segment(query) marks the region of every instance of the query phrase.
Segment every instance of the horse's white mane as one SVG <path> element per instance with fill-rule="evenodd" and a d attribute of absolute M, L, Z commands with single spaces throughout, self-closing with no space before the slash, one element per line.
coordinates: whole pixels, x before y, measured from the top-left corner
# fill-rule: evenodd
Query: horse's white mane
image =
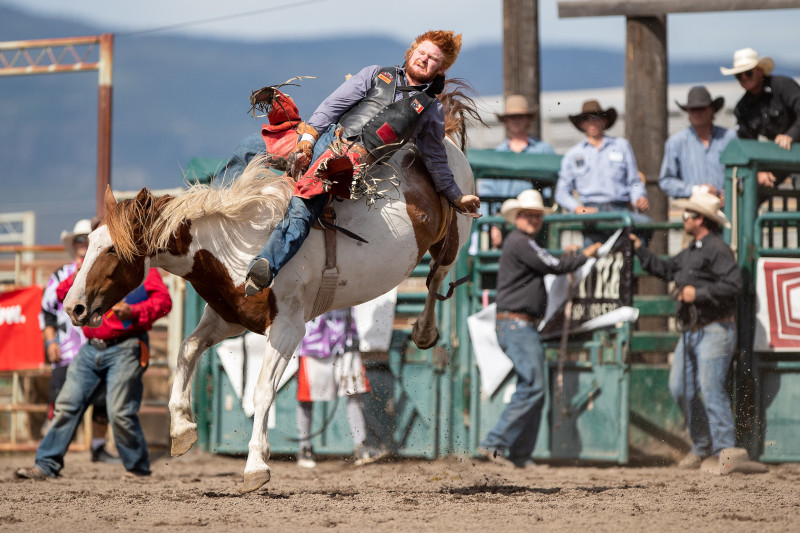
<path fill-rule="evenodd" d="M 280 221 L 285 212 L 293 192 L 293 185 L 286 177 L 268 169 L 265 163 L 265 156 L 259 155 L 250 162 L 241 176 L 223 187 L 215 187 L 203 184 L 196 184 L 161 207 L 151 230 L 149 241 L 154 249 L 164 249 L 183 223 L 210 215 L 218 215 L 235 222 L 244 222 L 251 221 L 253 216 L 252 208 L 256 207 L 261 210 L 267 227 L 271 229 Z"/>

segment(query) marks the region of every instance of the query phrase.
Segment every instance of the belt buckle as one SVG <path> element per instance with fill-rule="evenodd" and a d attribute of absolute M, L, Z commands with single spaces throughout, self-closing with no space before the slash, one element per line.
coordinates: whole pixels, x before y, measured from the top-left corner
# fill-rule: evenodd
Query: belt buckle
<path fill-rule="evenodd" d="M 90 338 L 89 341 L 90 345 L 99 350 L 104 350 L 108 348 L 107 344 L 104 340 L 97 338 Z"/>

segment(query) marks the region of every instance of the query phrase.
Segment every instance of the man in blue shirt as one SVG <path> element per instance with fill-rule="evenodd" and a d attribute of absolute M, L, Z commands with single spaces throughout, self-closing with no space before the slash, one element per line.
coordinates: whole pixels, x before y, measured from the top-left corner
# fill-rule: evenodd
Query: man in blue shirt
<path fill-rule="evenodd" d="M 697 191 L 708 192 L 722 199 L 724 188 L 725 167 L 720 162 L 720 156 L 731 139 L 736 138 L 736 131 L 713 125 L 714 114 L 724 106 L 724 98 L 720 96 L 712 100 L 710 93 L 704 86 L 696 86 L 691 88 L 685 105 L 676 102 L 681 109 L 687 112 L 690 126 L 669 137 L 665 144 L 664 156 L 659 177 L 659 187 L 669 196 L 675 198 L 687 198 Z"/>
<path fill-rule="evenodd" d="M 503 121 L 506 131 L 507 138 L 494 150 L 504 152 L 545 154 L 554 154 L 553 148 L 550 144 L 530 135 L 530 127 L 537 109 L 529 107 L 526 97 L 519 95 L 510 95 L 505 100 L 504 113 L 496 115 Z M 517 197 L 522 191 L 531 189 L 531 183 L 525 180 L 509 179 L 480 179 L 478 183 L 478 196 L 499 197 L 505 199 Z M 493 226 L 490 229 L 490 238 L 492 247 L 499 248 L 502 242 L 502 234 L 499 227 Z M 482 207 L 481 212 L 485 215 L 490 214 L 490 207 L 487 201 Z M 491 209 L 495 213 L 500 209 Z"/>
<path fill-rule="evenodd" d="M 605 131 L 613 126 L 618 114 L 612 106 L 604 111 L 597 100 L 590 100 L 583 103 L 581 113 L 568 116 L 573 125 L 587 135 L 585 139 L 567 151 L 563 158 L 555 193 L 555 201 L 566 211 L 577 214 L 617 211 L 631 211 L 631 205 L 640 212 L 648 211 L 649 205 L 645 185 L 639 174 L 638 169 L 630 143 L 625 139 L 605 135 Z M 604 238 L 603 233 L 584 232 L 585 246 Z M 631 215 L 634 222 L 651 222 L 651 218 L 633 211 Z M 577 192 L 577 199 L 572 193 Z"/>

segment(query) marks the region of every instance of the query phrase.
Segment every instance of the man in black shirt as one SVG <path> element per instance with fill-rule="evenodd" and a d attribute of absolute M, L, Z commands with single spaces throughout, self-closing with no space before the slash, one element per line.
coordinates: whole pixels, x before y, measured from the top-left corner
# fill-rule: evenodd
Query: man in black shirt
<path fill-rule="evenodd" d="M 762 136 L 773 141 L 785 150 L 789 150 L 793 142 L 800 141 L 800 87 L 792 78 L 775 75 L 770 75 L 774 67 L 774 62 L 769 56 L 760 57 L 751 47 L 735 51 L 732 68 L 719 67 L 723 75 L 734 75 L 746 92 L 737 104 L 734 112 L 737 118 L 737 135 L 743 139 L 757 139 Z M 758 184 L 773 188 L 776 184 L 776 176 L 770 172 L 762 171 L 758 173 Z"/>
<path fill-rule="evenodd" d="M 571 248 L 565 256 L 559 259 L 551 255 L 533 240 L 542 227 L 544 213 L 551 211 L 544 207 L 541 194 L 534 190 L 524 190 L 516 198 L 505 201 L 501 208 L 501 213 L 507 221 L 515 226 L 505 239 L 499 264 L 496 299 L 497 307 L 496 333 L 500 347 L 512 361 L 517 378 L 516 389 L 498 422 L 478 447 L 478 451 L 487 458 L 522 468 L 531 462 L 531 456 L 535 445 L 545 397 L 544 380 L 544 351 L 536 328 L 545 311 L 547 299 L 543 278 L 547 274 L 564 274 L 575 270 L 585 263 L 588 257 L 594 256 L 601 243 L 594 243 L 579 254 L 573 254 L 577 247 Z"/>
<path fill-rule="evenodd" d="M 684 332 L 676 347 L 669 382 L 671 394 L 683 411 L 693 444 L 691 452 L 678 464 L 681 468 L 696 469 L 706 457 L 713 457 L 716 462 L 721 451 L 735 447 L 734 422 L 726 382 L 736 343 L 736 329 L 735 316 L 738 295 L 742 289 L 741 273 L 730 247 L 719 236 L 721 226 L 731 227 L 720 207 L 720 199 L 707 192 L 696 192 L 687 200 L 676 200 L 675 205 L 685 209 L 683 215 L 684 231 L 693 238 L 692 243 L 672 259 L 663 260 L 644 247 L 635 235 L 631 235 L 635 249 L 644 269 L 662 279 L 675 282 L 675 293 L 679 303 L 678 322 Z"/>

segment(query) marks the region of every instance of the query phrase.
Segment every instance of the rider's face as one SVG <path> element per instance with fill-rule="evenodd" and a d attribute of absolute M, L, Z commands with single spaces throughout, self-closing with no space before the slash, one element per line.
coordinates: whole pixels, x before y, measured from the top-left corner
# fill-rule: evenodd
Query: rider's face
<path fill-rule="evenodd" d="M 406 70 L 409 80 L 413 84 L 423 84 L 432 81 L 436 75 L 444 73 L 442 67 L 444 58 L 444 54 L 440 48 L 430 41 L 423 41 L 414 51 L 409 58 L 406 65 Z"/>

